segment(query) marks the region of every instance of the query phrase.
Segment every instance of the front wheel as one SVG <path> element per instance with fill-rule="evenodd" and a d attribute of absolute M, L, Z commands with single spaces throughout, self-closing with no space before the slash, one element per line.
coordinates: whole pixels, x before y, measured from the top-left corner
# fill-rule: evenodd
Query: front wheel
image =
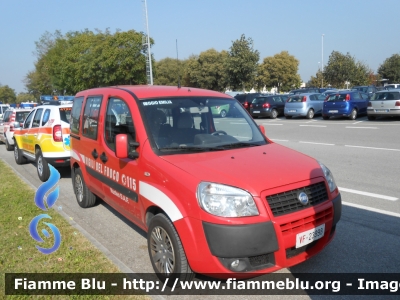
<path fill-rule="evenodd" d="M 78 168 L 72 172 L 73 176 L 72 178 L 74 191 L 77 201 L 80 207 L 85 208 L 93 207 L 96 201 L 96 196 L 90 191 L 85 183 L 81 170 Z"/>
<path fill-rule="evenodd" d="M 42 150 L 37 150 L 36 155 L 36 162 L 37 172 L 39 179 L 43 182 L 47 181 L 50 175 L 50 170 L 48 164 L 41 151 Z"/>
<path fill-rule="evenodd" d="M 17 164 L 19 165 L 27 163 L 27 159 L 23 156 L 22 152 L 19 148 L 17 143 L 15 141 L 14 150 L 14 157 Z"/>
<path fill-rule="evenodd" d="M 278 115 L 278 114 L 277 110 L 273 109 L 271 112 L 271 117 L 272 119 L 276 119 Z"/>
<path fill-rule="evenodd" d="M 153 268 L 158 277 L 163 281 L 168 278 L 168 283 L 173 284 L 177 278 L 180 280 L 190 280 L 194 278 L 195 274 L 191 269 L 187 260 L 181 241 L 175 228 L 170 220 L 163 214 L 156 214 L 150 221 L 147 238 L 148 244 L 148 251 Z"/>
<path fill-rule="evenodd" d="M 355 120 L 357 117 L 357 110 L 355 109 L 353 109 L 349 117 L 349 120 Z"/>
<path fill-rule="evenodd" d="M 309 111 L 307 113 L 306 118 L 308 119 L 312 119 L 314 116 L 314 110 L 313 109 L 309 109 Z"/>

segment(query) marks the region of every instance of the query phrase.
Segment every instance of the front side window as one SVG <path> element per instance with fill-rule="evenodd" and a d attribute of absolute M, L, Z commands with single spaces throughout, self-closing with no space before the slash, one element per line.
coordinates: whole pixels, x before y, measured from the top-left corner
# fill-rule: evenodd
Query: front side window
<path fill-rule="evenodd" d="M 88 97 L 86 101 L 83 118 L 82 122 L 83 124 L 83 132 L 82 134 L 87 137 L 93 139 L 97 139 L 98 125 L 98 120 L 102 98 L 101 96 L 95 96 L 93 97 Z"/>
<path fill-rule="evenodd" d="M 133 120 L 129 107 L 125 101 L 121 99 L 117 98 L 110 98 L 107 105 L 104 136 L 107 144 L 111 149 L 115 151 L 115 141 L 116 135 L 121 134 L 128 134 L 129 141 L 135 141 L 135 132 Z"/>
<path fill-rule="evenodd" d="M 74 99 L 73 105 L 71 113 L 71 117 L 70 126 L 71 133 L 78 134 L 79 134 L 80 125 L 80 121 L 81 111 L 84 97 L 79 97 Z"/>
<path fill-rule="evenodd" d="M 29 128 L 33 117 L 35 112 L 36 111 L 32 111 L 28 116 L 24 123 L 23 129 L 24 128 Z"/>
<path fill-rule="evenodd" d="M 42 115 L 43 109 L 39 108 L 41 109 L 37 109 L 37 110 L 32 123 L 32 128 L 36 127 L 40 127 L 40 122 Z"/>
<path fill-rule="evenodd" d="M 171 98 L 143 100 L 139 102 L 142 116 L 150 142 L 158 154 L 188 153 L 210 151 L 221 151 L 236 148 L 250 147 L 267 144 L 266 140 L 253 120 L 239 103 L 230 99 L 218 98 L 188 97 L 190 98 Z M 224 118 L 222 118 L 212 113 L 212 107 L 218 107 L 229 106 L 235 113 Z M 256 101 L 261 101 L 262 97 L 258 97 Z"/>
<path fill-rule="evenodd" d="M 10 117 L 11 113 L 11 111 L 6 111 L 8 112 L 5 112 L 3 120 L 3 122 L 9 122 Z"/>

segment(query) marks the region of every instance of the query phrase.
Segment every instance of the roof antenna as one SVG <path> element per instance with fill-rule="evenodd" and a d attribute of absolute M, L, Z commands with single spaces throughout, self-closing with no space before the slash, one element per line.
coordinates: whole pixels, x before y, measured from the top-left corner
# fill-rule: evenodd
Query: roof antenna
<path fill-rule="evenodd" d="M 179 63 L 178 54 L 178 49 L 177 38 L 176 41 L 176 47 L 177 57 L 178 73 L 178 88 L 181 88 L 180 77 Z"/>

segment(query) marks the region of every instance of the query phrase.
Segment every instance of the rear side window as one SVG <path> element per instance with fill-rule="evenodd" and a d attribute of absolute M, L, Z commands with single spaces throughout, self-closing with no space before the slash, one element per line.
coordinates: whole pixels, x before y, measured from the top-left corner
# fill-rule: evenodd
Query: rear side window
<path fill-rule="evenodd" d="M 70 127 L 71 133 L 78 134 L 79 134 L 80 124 L 81 108 L 82 110 L 83 97 L 78 97 L 80 98 L 75 98 L 74 101 L 71 113 L 71 118 Z"/>
<path fill-rule="evenodd" d="M 93 139 L 97 139 L 98 125 L 98 117 L 99 115 L 102 98 L 101 96 L 96 96 L 92 97 L 88 97 L 86 101 L 84 113 L 82 123 L 83 121 L 83 130 L 82 134 L 87 137 Z"/>
<path fill-rule="evenodd" d="M 46 109 L 43 115 L 42 122 L 42 124 L 40 125 L 44 126 L 49 120 L 51 111 L 50 109 Z"/>

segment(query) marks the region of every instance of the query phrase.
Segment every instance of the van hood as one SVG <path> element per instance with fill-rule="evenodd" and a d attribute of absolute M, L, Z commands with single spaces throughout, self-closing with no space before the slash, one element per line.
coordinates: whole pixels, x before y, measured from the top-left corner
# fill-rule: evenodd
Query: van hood
<path fill-rule="evenodd" d="M 215 151 L 187 154 L 169 155 L 161 156 L 162 159 L 181 169 L 202 181 L 206 181 L 224 184 L 237 187 L 246 190 L 254 196 L 259 196 L 262 191 L 302 181 L 321 176 L 324 176 L 319 164 L 315 159 L 293 150 L 275 143 L 267 144 L 267 145 L 219 151 Z"/>

